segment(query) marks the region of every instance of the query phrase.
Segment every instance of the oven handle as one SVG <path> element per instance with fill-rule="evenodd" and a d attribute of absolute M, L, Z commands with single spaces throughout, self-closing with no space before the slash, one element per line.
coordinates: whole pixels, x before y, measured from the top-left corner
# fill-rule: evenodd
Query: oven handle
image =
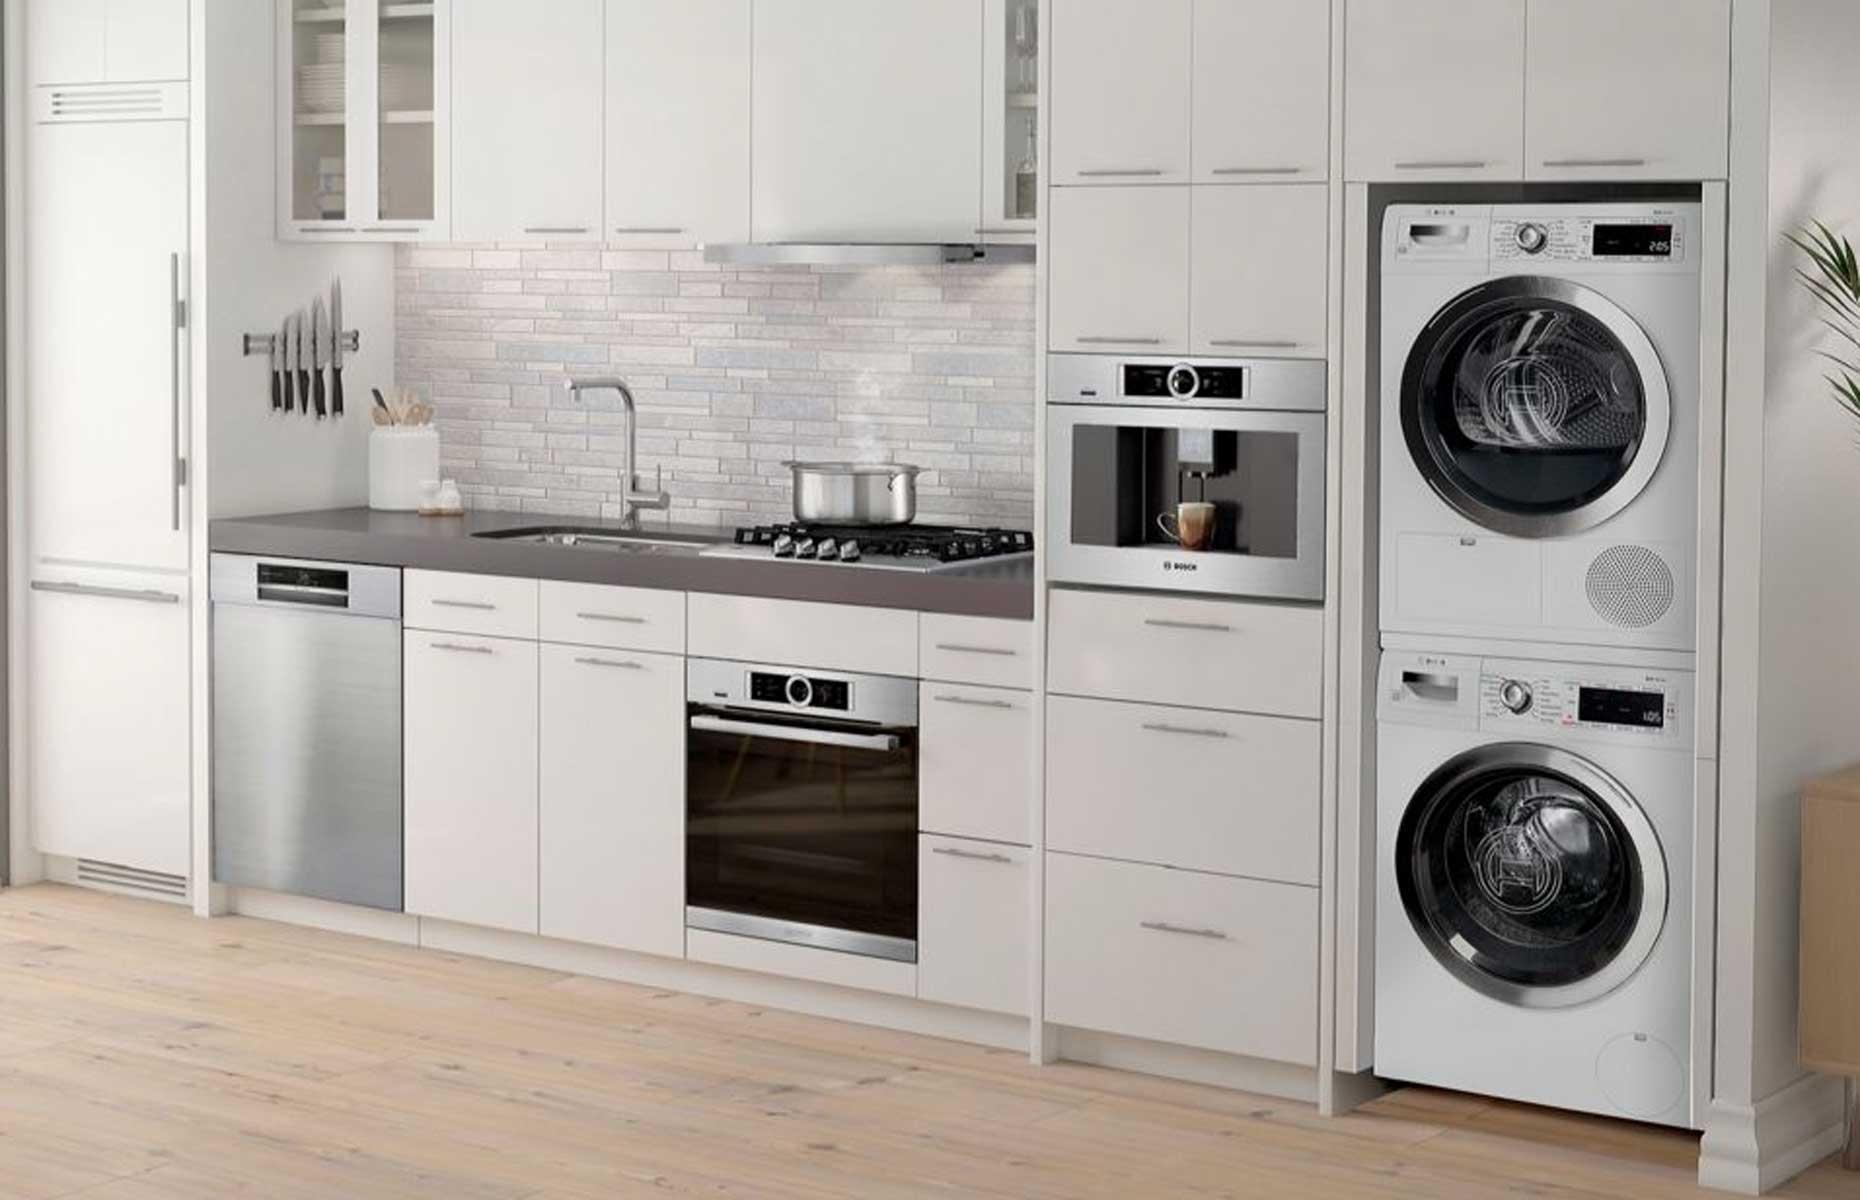
<path fill-rule="evenodd" d="M 700 714 L 689 717 L 689 727 L 695 731 L 763 737 L 775 740 L 888 752 L 896 751 L 902 745 L 899 737 L 889 733 L 866 734 L 746 721 Z"/>

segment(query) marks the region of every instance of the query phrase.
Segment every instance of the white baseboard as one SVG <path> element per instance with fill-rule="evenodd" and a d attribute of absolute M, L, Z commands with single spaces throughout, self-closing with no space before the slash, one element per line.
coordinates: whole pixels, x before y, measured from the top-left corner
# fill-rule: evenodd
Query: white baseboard
<path fill-rule="evenodd" d="M 1318 1097 L 1318 1073 L 1312 1068 L 1068 1027 L 1048 1026 L 1057 1045 L 1057 1057 L 1062 1060 L 1172 1078 L 1184 1081 L 1316 1104 Z"/>
<path fill-rule="evenodd" d="M 1845 1081 L 1836 1078 L 1811 1074 L 1748 1107 L 1714 1099 L 1707 1111 L 1699 1165 L 1700 1186 L 1748 1195 L 1758 1195 L 1773 1189 L 1843 1147 L 1846 1132 Z"/>
<path fill-rule="evenodd" d="M 402 913 L 385 911 L 245 887 L 223 888 L 224 913 L 249 917 L 410 945 L 419 945 L 419 918 Z"/>

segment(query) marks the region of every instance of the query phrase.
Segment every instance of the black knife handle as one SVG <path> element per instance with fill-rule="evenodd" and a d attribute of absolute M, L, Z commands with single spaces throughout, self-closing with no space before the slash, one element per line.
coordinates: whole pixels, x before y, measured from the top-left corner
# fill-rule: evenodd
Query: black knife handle
<path fill-rule="evenodd" d="M 330 381 L 331 387 L 330 404 L 333 415 L 340 416 L 344 414 L 344 396 L 341 367 L 332 367 Z"/>
<path fill-rule="evenodd" d="M 281 373 L 273 370 L 270 374 L 270 402 L 272 411 L 280 411 L 283 407 L 283 393 Z"/>
<path fill-rule="evenodd" d="M 310 381 L 310 372 L 300 367 L 297 372 L 298 394 L 300 409 L 304 415 L 309 415 L 311 408 Z"/>
<path fill-rule="evenodd" d="M 316 414 L 320 419 L 327 414 L 324 385 L 324 377 L 321 368 L 312 371 L 312 381 L 313 395 Z"/>
<path fill-rule="evenodd" d="M 288 366 L 279 372 L 282 381 L 283 403 L 283 408 L 286 413 L 293 413 L 295 406 L 292 374 Z"/>

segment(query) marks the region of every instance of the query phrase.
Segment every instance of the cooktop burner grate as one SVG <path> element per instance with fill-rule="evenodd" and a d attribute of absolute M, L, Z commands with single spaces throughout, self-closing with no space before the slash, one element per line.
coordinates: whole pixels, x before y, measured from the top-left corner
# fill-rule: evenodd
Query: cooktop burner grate
<path fill-rule="evenodd" d="M 739 547 L 767 547 L 775 558 L 853 563 L 872 558 L 945 564 L 1031 553 L 1034 547 L 1031 533 L 1025 531 L 921 525 L 863 526 L 797 523 L 737 529 L 735 541 Z"/>

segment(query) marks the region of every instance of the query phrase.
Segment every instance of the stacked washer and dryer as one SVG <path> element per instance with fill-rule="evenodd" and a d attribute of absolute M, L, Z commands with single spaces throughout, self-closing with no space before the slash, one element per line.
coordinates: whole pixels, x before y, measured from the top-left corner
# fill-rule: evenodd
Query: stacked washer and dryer
<path fill-rule="evenodd" d="M 1381 260 L 1380 667 L 1378 698 L 1376 1069 L 1378 1076 L 1678 1126 L 1696 1126 L 1693 1047 L 1694 673 L 1702 235 L 1698 204 L 1391 206 L 1384 217 Z"/>

